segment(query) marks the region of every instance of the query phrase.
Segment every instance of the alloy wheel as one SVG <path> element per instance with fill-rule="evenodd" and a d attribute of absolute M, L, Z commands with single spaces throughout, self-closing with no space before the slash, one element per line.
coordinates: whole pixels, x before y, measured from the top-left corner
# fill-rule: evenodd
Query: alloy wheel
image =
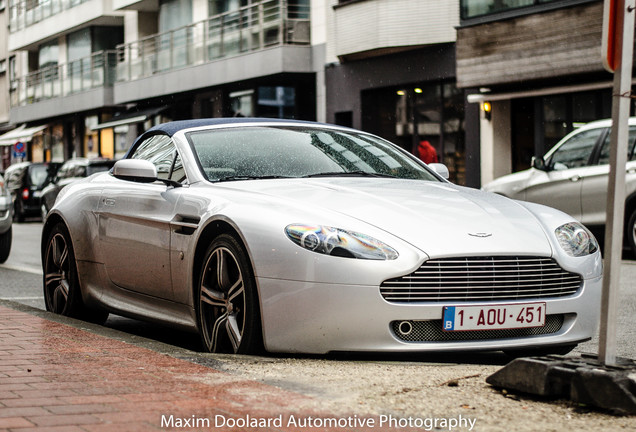
<path fill-rule="evenodd" d="M 68 303 L 70 288 L 70 261 L 69 248 L 65 237 L 60 233 L 55 233 L 49 243 L 45 259 L 45 298 L 47 310 L 60 314 L 64 314 Z"/>
<path fill-rule="evenodd" d="M 214 352 L 238 352 L 244 335 L 246 315 L 246 295 L 244 278 L 237 258 L 231 250 L 226 247 L 220 246 L 211 252 L 205 265 L 201 281 L 199 300 L 199 305 L 201 313 L 203 339 L 209 351 Z"/>

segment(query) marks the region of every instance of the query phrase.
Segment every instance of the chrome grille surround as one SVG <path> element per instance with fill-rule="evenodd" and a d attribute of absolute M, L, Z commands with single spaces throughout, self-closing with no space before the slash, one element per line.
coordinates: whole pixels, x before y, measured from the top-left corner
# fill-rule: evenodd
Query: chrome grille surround
<path fill-rule="evenodd" d="M 563 270 L 554 259 L 545 257 L 503 256 L 494 257 L 472 257 L 433 259 L 427 261 L 416 271 L 408 275 L 384 281 L 380 287 L 381 296 L 390 303 L 439 302 L 449 303 L 469 301 L 509 301 L 552 298 L 568 296 L 576 294 L 582 286 L 583 276 Z"/>
<path fill-rule="evenodd" d="M 400 326 L 404 321 L 393 321 L 389 324 L 395 337 L 400 340 L 406 342 L 444 342 L 506 339 L 553 334 L 560 331 L 564 322 L 564 315 L 558 314 L 556 315 L 547 315 L 545 325 L 541 327 L 509 329 L 487 330 L 459 331 L 444 331 L 442 328 L 442 320 L 431 320 L 427 321 L 415 320 L 409 321 L 411 330 L 407 333 L 400 331 Z"/>

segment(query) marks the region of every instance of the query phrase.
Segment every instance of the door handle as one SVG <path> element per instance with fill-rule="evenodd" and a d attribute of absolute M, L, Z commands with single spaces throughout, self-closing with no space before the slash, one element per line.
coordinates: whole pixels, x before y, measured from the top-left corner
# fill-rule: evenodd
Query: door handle
<path fill-rule="evenodd" d="M 568 179 L 572 182 L 579 182 L 577 181 L 581 180 L 581 176 L 580 175 L 576 175 L 571 177 Z"/>

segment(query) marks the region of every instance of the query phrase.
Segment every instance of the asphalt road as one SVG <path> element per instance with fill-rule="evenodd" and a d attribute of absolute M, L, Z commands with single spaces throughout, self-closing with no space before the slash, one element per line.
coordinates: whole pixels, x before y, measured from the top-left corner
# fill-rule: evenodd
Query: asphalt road
<path fill-rule="evenodd" d="M 390 414 L 399 418 L 418 417 L 450 418 L 459 415 L 476 420 L 476 431 L 517 431 L 521 432 L 569 430 L 603 431 L 612 430 L 636 430 L 636 417 L 618 417 L 564 401 L 547 400 L 499 391 L 486 384 L 485 378 L 496 372 L 510 360 L 503 353 L 415 354 L 380 355 L 376 354 L 343 354 L 324 356 L 275 355 L 251 356 L 209 354 L 197 352 L 198 336 L 111 315 L 105 327 L 64 319 L 70 325 L 207 366 L 244 379 L 253 380 L 310 396 L 317 409 L 326 409 L 344 415 Z M 0 299 L 22 304 L 22 308 L 44 309 L 39 249 L 41 222 L 14 224 L 14 244 L 9 260 L 0 267 Z M 621 266 L 621 298 L 618 323 L 618 356 L 636 359 L 636 328 L 633 324 L 636 308 L 636 261 L 624 260 Z M 580 345 L 573 355 L 583 352 L 598 353 L 598 344 L 596 339 Z M 49 315 L 28 309 L 37 314 Z"/>

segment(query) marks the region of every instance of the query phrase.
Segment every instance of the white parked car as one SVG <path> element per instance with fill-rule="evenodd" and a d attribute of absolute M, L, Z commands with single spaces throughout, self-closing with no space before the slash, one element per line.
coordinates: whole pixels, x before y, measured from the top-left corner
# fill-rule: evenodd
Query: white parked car
<path fill-rule="evenodd" d="M 47 310 L 101 322 L 111 313 L 158 322 L 200 333 L 205 351 L 242 353 L 258 351 L 324 353 L 331 351 L 450 351 L 483 350 L 566 352 L 594 335 L 598 320 L 603 265 L 595 238 L 578 221 L 559 211 L 451 184 L 417 158 L 381 138 L 352 129 L 301 121 L 238 118 L 180 121 L 157 126 L 140 135 L 125 158 L 115 163 L 112 172 L 97 174 L 64 187 L 48 215 L 42 234 L 44 293 Z"/>
<path fill-rule="evenodd" d="M 602 231 L 606 222 L 606 211 L 609 165 L 609 152 L 611 120 L 607 119 L 589 123 L 577 129 L 563 138 L 543 157 L 534 158 L 530 169 L 501 177 L 483 186 L 483 190 L 500 194 L 507 197 L 546 205 L 566 212 L 594 231 Z M 625 221 L 625 242 L 636 255 L 636 157 L 634 146 L 636 139 L 636 118 L 630 118 L 629 123 L 629 139 L 626 172 Z"/>

